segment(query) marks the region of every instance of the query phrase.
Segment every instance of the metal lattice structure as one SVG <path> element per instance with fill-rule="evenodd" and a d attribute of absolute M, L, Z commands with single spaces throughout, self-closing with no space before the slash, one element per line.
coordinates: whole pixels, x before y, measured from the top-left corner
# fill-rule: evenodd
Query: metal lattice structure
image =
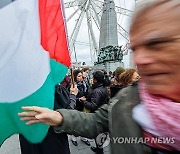
<path fill-rule="evenodd" d="M 100 29 L 102 28 L 101 24 L 101 20 L 102 16 L 104 10 L 103 9 L 104 5 L 109 1 L 114 1 L 112 0 L 64 0 L 64 5 L 65 9 L 66 17 L 68 32 L 69 45 L 71 53 L 72 56 L 73 54 L 75 58 L 72 58 L 76 61 L 78 61 L 76 54 L 76 45 L 79 44 L 84 45 L 89 48 L 90 53 L 91 57 L 91 62 L 93 63 L 97 61 L 97 57 L 100 51 L 99 46 L 100 42 L 99 41 L 100 33 Z M 115 22 L 117 28 L 118 38 L 120 37 L 124 39 L 128 44 L 129 40 L 129 34 L 125 28 L 121 25 L 122 19 L 126 17 L 131 17 L 133 12 L 132 10 L 125 8 L 115 3 L 115 10 L 117 14 L 117 19 L 121 19 L 116 21 L 118 22 L 116 24 Z M 82 39 L 78 40 L 78 36 L 80 35 L 82 36 L 84 32 L 80 32 L 82 28 L 83 26 L 87 31 L 88 37 L 80 38 Z M 121 44 L 119 41 L 119 45 L 121 46 Z M 85 39 L 88 38 L 88 40 Z"/>

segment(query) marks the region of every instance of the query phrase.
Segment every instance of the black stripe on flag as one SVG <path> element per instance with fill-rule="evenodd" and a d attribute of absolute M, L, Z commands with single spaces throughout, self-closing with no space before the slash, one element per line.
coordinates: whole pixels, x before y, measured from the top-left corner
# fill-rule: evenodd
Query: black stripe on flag
<path fill-rule="evenodd" d="M 9 4 L 13 2 L 14 1 L 16 0 L 0 0 L 0 9 Z"/>

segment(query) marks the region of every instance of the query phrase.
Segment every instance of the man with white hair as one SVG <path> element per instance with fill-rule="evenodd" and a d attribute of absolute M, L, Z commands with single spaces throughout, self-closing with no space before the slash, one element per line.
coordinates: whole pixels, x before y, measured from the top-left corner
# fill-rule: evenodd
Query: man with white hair
<path fill-rule="evenodd" d="M 180 151 L 180 67 L 180 0 L 144 0 L 144 4 L 140 3 L 137 7 L 131 23 L 130 34 L 130 42 L 133 53 L 134 61 L 137 66 L 138 72 L 142 78 L 137 85 L 130 86 L 120 91 L 116 97 L 111 100 L 109 105 L 105 105 L 100 108 L 94 113 L 81 113 L 77 111 L 62 110 L 54 111 L 48 109 L 37 107 L 23 107 L 22 110 L 33 111 L 31 112 L 23 112 L 18 115 L 23 116 L 22 120 L 29 120 L 27 124 L 42 122 L 54 126 L 54 130 L 58 133 L 65 132 L 72 134 L 94 138 L 99 134 L 105 132 L 109 132 L 111 141 L 111 148 L 112 154 L 131 154 L 154 153 L 171 153 Z"/>

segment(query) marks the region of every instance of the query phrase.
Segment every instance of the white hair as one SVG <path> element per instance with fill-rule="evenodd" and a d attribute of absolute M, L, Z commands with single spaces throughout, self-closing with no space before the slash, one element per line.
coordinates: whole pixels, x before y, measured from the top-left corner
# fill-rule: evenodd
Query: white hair
<path fill-rule="evenodd" d="M 131 22 L 131 27 L 134 20 L 136 20 L 136 19 L 141 13 L 142 15 L 144 11 L 145 12 L 147 9 L 157 5 L 163 4 L 167 6 L 168 8 L 175 7 L 180 7 L 180 0 L 138 0 L 137 5 L 136 4 L 135 10 L 132 17 Z M 179 8 L 178 9 L 179 11 Z"/>
<path fill-rule="evenodd" d="M 139 13 L 141 13 L 147 9 L 158 4 L 163 3 L 167 3 L 169 7 L 174 6 L 180 6 L 180 0 L 138 0 L 133 16 L 133 20 Z"/>

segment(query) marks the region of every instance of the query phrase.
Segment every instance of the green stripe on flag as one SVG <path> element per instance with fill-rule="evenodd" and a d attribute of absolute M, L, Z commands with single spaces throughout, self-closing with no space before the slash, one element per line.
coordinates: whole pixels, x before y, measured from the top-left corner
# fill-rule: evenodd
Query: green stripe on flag
<path fill-rule="evenodd" d="M 51 60 L 50 62 L 51 66 L 51 71 L 43 85 L 36 91 L 31 95 L 17 102 L 8 103 L 4 102 L 0 102 L 0 146 L 4 141 L 4 140 L 13 134 L 18 133 L 19 133 L 23 134 L 26 138 L 28 140 L 33 143 L 38 143 L 42 141 L 46 135 L 48 130 L 49 126 L 44 124 L 35 124 L 27 126 L 24 122 L 20 121 L 20 117 L 18 115 L 19 112 L 22 112 L 21 107 L 24 106 L 41 106 L 46 107 L 52 109 L 54 105 L 54 92 L 55 86 L 58 82 L 62 81 L 67 72 L 68 68 L 66 66 L 59 63 L 52 59 Z M 15 93 L 17 93 L 16 90 Z"/>

